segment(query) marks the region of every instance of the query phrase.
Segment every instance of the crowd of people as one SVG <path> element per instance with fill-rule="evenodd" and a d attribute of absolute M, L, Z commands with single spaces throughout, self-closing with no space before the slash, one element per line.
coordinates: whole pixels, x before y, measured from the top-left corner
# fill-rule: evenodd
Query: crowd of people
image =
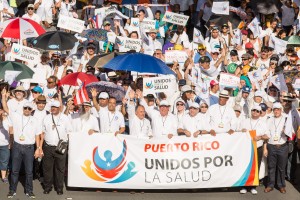
<path fill-rule="evenodd" d="M 299 91 L 294 86 L 300 66 L 300 52 L 296 46 L 288 45 L 280 50 L 276 46 L 277 40 L 300 35 L 300 29 L 298 16 L 300 1 L 283 0 L 278 2 L 278 11 L 267 15 L 259 12 L 250 0 L 238 0 L 229 3 L 238 11 L 241 23 L 237 26 L 230 20 L 223 24 L 210 20 L 214 5 L 212 0 L 151 0 L 147 4 L 131 5 L 120 5 L 108 0 L 38 0 L 32 1 L 4 0 L 0 17 L 2 22 L 15 17 L 29 18 L 44 27 L 46 31 L 57 30 L 57 17 L 63 15 L 83 20 L 87 29 L 101 28 L 114 35 L 143 40 L 140 52 L 152 56 L 165 62 L 165 51 L 178 51 L 187 53 L 185 63 L 174 58 L 173 63 L 166 65 L 175 73 L 158 76 L 176 79 L 178 86 L 177 90 L 166 93 L 147 94 L 143 93 L 143 78 L 157 76 L 148 73 L 138 74 L 125 71 L 113 71 L 88 65 L 89 61 L 96 56 L 111 52 L 120 52 L 118 42 L 112 43 L 86 38 L 72 32 L 78 40 L 73 50 L 67 51 L 43 51 L 38 64 L 23 62 L 38 74 L 29 82 L 1 80 L 0 89 L 2 97 L 0 107 L 0 166 L 2 182 L 9 183 L 8 198 L 14 198 L 16 194 L 20 171 L 23 162 L 26 179 L 25 192 L 28 197 L 35 198 L 33 191 L 33 180 L 37 174 L 43 176 L 42 183 L 45 194 L 49 194 L 54 187 L 58 195 L 63 194 L 67 152 L 58 152 L 57 147 L 60 141 L 68 141 L 68 135 L 75 131 L 90 135 L 98 133 L 125 134 L 141 138 L 166 137 L 170 139 L 175 136 L 188 137 L 197 137 L 207 134 L 215 138 L 219 134 L 246 134 L 251 131 L 256 131 L 256 136 L 252 139 L 257 142 L 258 162 L 259 169 L 263 159 L 267 167 L 267 184 L 264 192 L 269 193 L 277 186 L 282 194 L 286 193 L 286 179 L 296 185 L 297 160 L 300 156 L 300 138 Z M 59 84 L 61 79 L 75 72 L 81 72 L 93 75 L 100 81 L 106 81 L 121 86 L 126 94 L 121 101 L 106 91 L 98 91 L 95 87 L 90 90 L 90 101 L 75 105 L 74 97 L 79 88 L 72 86 Z M 0 38 L 0 50 L 3 61 L 14 61 L 11 52 L 12 43 L 19 42 L 13 38 Z M 163 17 L 166 11 L 189 16 L 186 26 L 164 22 Z M 95 10 L 102 7 L 115 7 L 122 15 L 117 14 L 112 17 L 106 17 L 95 25 Z M 220 84 L 220 73 L 226 73 L 239 77 L 240 81 L 238 88 L 229 88 Z M 147 31 L 140 29 L 133 29 L 130 21 L 135 17 L 141 22 L 146 19 L 156 20 L 155 28 Z M 194 28 L 200 31 L 204 40 L 200 42 L 194 40 Z M 245 194 L 248 190 L 253 194 L 258 194 L 255 187 L 241 188 L 240 193 Z M 249 26 L 255 19 L 260 22 L 257 33 Z M 20 42 L 29 47 L 35 48 L 31 38 Z M 250 75 L 254 70 L 261 74 L 260 80 Z"/>

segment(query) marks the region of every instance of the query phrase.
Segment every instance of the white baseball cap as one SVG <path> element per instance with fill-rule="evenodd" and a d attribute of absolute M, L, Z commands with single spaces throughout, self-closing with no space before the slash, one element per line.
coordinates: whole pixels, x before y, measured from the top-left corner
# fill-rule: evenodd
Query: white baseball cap
<path fill-rule="evenodd" d="M 98 97 L 100 99 L 109 99 L 109 96 L 107 92 L 101 92 Z"/>
<path fill-rule="evenodd" d="M 275 103 L 273 103 L 273 109 L 282 109 L 282 107 L 281 103 L 277 102 Z"/>
<path fill-rule="evenodd" d="M 261 110 L 261 106 L 257 105 L 254 105 L 251 110 L 256 110 L 261 111 L 262 109 Z"/>
<path fill-rule="evenodd" d="M 192 108 L 190 107 L 195 108 L 199 109 L 200 107 L 200 105 L 198 103 L 194 102 L 193 102 L 189 104 L 189 108 Z"/>
<path fill-rule="evenodd" d="M 56 100 L 55 99 L 52 103 L 51 101 L 51 107 L 60 107 L 60 102 Z"/>
<path fill-rule="evenodd" d="M 170 105 L 168 101 L 166 100 L 162 100 L 159 105 L 160 106 L 168 106 L 169 108 Z"/>
<path fill-rule="evenodd" d="M 256 97 L 263 97 L 263 92 L 261 91 L 256 91 L 254 95 Z"/>
<path fill-rule="evenodd" d="M 33 104 L 29 102 L 25 102 L 27 103 L 24 103 L 23 108 L 28 107 L 32 109 L 34 109 Z"/>

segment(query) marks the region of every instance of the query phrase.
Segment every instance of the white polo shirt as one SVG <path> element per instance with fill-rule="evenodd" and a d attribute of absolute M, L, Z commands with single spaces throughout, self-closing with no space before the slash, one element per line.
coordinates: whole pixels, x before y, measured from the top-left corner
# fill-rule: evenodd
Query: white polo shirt
<path fill-rule="evenodd" d="M 73 130 L 76 132 L 80 132 L 85 134 L 89 134 L 88 133 L 89 130 L 93 130 L 99 132 L 100 132 L 99 130 L 98 121 L 96 117 L 91 114 L 90 113 L 89 119 L 81 119 L 80 114 L 78 113 L 73 113 L 72 115 L 71 113 L 72 124 Z"/>
<path fill-rule="evenodd" d="M 280 117 L 276 118 L 274 116 L 270 117 L 267 121 L 267 134 L 269 138 L 268 143 L 274 145 L 280 145 L 286 143 L 287 139 L 287 137 L 284 133 L 283 130 L 286 120 L 285 120 L 287 116 L 285 116 L 287 115 L 282 113 Z"/>
<path fill-rule="evenodd" d="M 187 115 L 184 115 L 181 123 L 179 123 L 178 128 L 178 129 L 182 129 L 187 130 L 192 134 L 199 130 L 205 130 L 209 131 L 210 129 L 210 127 L 206 125 L 208 124 L 203 123 L 203 122 L 198 114 L 197 115 L 193 117 L 189 114 L 185 114 Z"/>
<path fill-rule="evenodd" d="M 33 14 L 32 16 L 28 15 L 28 13 L 25 14 L 21 17 L 23 18 L 30 19 L 38 23 L 39 25 L 41 22 L 41 18 L 39 17 L 40 16 L 34 13 Z"/>
<path fill-rule="evenodd" d="M 16 113 L 12 113 L 10 116 L 12 123 L 14 135 L 14 141 L 20 144 L 30 145 L 31 144 L 35 144 L 35 136 L 40 135 L 42 131 L 41 126 L 41 125 L 37 123 L 37 119 L 35 117 L 31 116 L 25 116 L 22 114 Z"/>
<path fill-rule="evenodd" d="M 71 123 L 68 117 L 64 114 L 61 113 L 57 115 L 58 116 L 53 115 L 53 118 L 56 125 L 57 129 L 55 127 L 52 118 L 52 114 L 47 115 L 44 119 L 42 125 L 44 134 L 44 139 L 47 144 L 53 146 L 57 146 L 58 142 L 59 142 L 59 138 L 65 141 L 69 140 L 68 139 L 68 135 L 71 131 L 72 133 L 72 128 Z M 58 130 L 59 134 L 59 137 L 57 131 Z"/>
<path fill-rule="evenodd" d="M 236 130 L 235 124 L 236 116 L 234 111 L 232 107 L 227 105 L 223 106 L 220 106 L 219 104 L 215 104 L 211 106 L 210 106 L 207 112 L 209 118 L 211 129 L 215 130 L 218 133 L 224 133 L 229 131 L 230 129 L 235 130 Z"/>
<path fill-rule="evenodd" d="M 266 121 L 264 119 L 260 118 L 256 120 L 249 118 L 246 119 L 242 120 L 240 125 L 241 129 L 246 129 L 248 131 L 252 130 L 256 130 L 256 136 L 261 136 L 269 133 L 267 128 Z M 258 142 L 257 140 L 257 147 L 261 147 L 263 144 L 263 140 L 259 140 Z"/>
<path fill-rule="evenodd" d="M 27 102 L 29 101 L 26 99 L 21 100 L 23 101 L 17 101 L 15 98 L 13 99 L 8 100 L 7 104 L 9 111 L 9 115 L 14 114 L 12 113 L 17 113 L 21 115 L 23 114 L 23 105 Z"/>
<path fill-rule="evenodd" d="M 133 105 L 128 104 L 128 108 L 129 124 L 130 135 L 133 136 L 140 138 L 152 136 L 152 128 L 149 120 L 145 118 L 143 119 L 138 118 L 135 113 L 135 106 Z"/>
<path fill-rule="evenodd" d="M 117 111 L 116 111 L 113 113 L 108 110 L 100 108 L 99 114 L 100 118 L 100 132 L 103 133 L 114 133 L 120 130 L 120 128 L 125 127 L 125 124 L 124 117 L 121 112 Z"/>

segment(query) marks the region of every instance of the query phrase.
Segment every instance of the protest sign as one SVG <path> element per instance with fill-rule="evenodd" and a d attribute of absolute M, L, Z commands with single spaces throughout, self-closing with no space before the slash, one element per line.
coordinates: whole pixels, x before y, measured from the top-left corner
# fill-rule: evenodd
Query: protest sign
<path fill-rule="evenodd" d="M 97 188 L 132 189 L 165 189 L 234 187 L 249 186 L 258 186 L 257 148 L 249 133 L 237 133 L 230 135 L 227 133 L 220 133 L 217 137 L 213 137 L 206 135 L 197 138 L 179 137 L 174 136 L 171 140 L 166 137 L 142 138 L 120 134 L 116 137 L 112 134 L 106 133 L 89 135 L 86 133 L 71 133 L 69 141 L 68 173 L 68 187 Z"/>
<path fill-rule="evenodd" d="M 5 0 L 0 0 L 0 11 L 2 11 L 4 7 L 4 2 L 3 1 Z"/>
<path fill-rule="evenodd" d="M 185 26 L 189 18 L 190 17 L 185 15 L 174 13 L 175 12 L 166 11 L 166 12 L 163 18 L 162 17 L 162 21 L 163 21 L 179 25 L 184 26 Z"/>
<path fill-rule="evenodd" d="M 117 15 L 122 18 L 126 19 L 130 18 L 129 17 L 125 15 L 118 10 L 117 9 L 115 6 L 110 6 L 112 7 L 104 7 L 96 9 L 95 10 L 95 15 L 101 15 L 103 19 L 106 18 L 114 18 L 116 14 Z"/>
<path fill-rule="evenodd" d="M 293 84 L 292 84 L 295 90 L 300 90 L 300 78 L 296 78 L 298 79 L 294 79 Z"/>
<path fill-rule="evenodd" d="M 36 64 L 40 62 L 40 58 L 41 56 L 39 51 L 35 49 L 29 47 L 23 46 L 19 44 L 15 43 L 13 43 L 13 45 L 11 49 L 11 54 L 13 58 L 28 62 Z"/>
<path fill-rule="evenodd" d="M 255 17 L 247 27 L 251 30 L 255 38 L 259 36 L 260 34 L 260 30 L 261 32 L 260 27 L 259 25 L 260 23 L 257 17 Z"/>
<path fill-rule="evenodd" d="M 223 15 L 229 15 L 229 1 L 224 1 L 222 2 L 213 2 L 212 11 L 213 13 Z"/>
<path fill-rule="evenodd" d="M 119 46 L 119 51 L 122 52 L 126 52 L 132 50 L 136 50 L 134 51 L 139 52 L 141 50 L 142 42 L 140 39 L 134 39 L 118 36 L 119 42 L 117 43 Z"/>
<path fill-rule="evenodd" d="M 165 53 L 165 63 L 168 64 L 172 64 L 174 61 L 178 61 L 178 63 L 184 63 L 188 57 L 188 55 L 186 51 L 182 50 L 166 50 Z"/>
<path fill-rule="evenodd" d="M 58 22 L 57 27 L 69 30 L 80 33 L 85 29 L 84 22 L 85 21 L 81 20 L 66 16 L 60 14 Z"/>
<path fill-rule="evenodd" d="M 240 82 L 240 78 L 238 76 L 228 73 L 221 73 L 220 76 L 219 85 L 225 87 L 231 88 L 235 88 L 239 87 Z"/>
<path fill-rule="evenodd" d="M 143 19 L 142 23 L 141 21 L 140 24 L 141 28 L 146 32 L 147 32 L 152 29 L 156 29 L 155 28 L 156 21 L 155 20 L 147 19 Z"/>
<path fill-rule="evenodd" d="M 205 41 L 201 33 L 198 29 L 194 28 L 193 37 L 193 42 L 196 43 L 200 43 L 204 44 Z"/>
<path fill-rule="evenodd" d="M 152 77 L 154 78 L 143 78 L 143 92 L 144 96 L 148 94 L 153 94 L 161 92 L 165 92 L 166 93 L 170 91 L 173 93 L 176 91 L 177 91 L 177 86 L 176 79 L 174 78 L 156 77 Z"/>
<path fill-rule="evenodd" d="M 260 70 L 253 70 L 255 71 L 248 72 L 248 76 L 251 82 L 254 82 L 257 87 L 259 86 L 259 82 L 263 80 L 263 78 L 262 71 Z"/>
<path fill-rule="evenodd" d="M 273 41 L 275 46 L 274 47 L 274 51 L 275 49 L 276 53 L 285 53 L 287 45 L 288 42 L 273 36 L 271 36 L 272 41 Z"/>

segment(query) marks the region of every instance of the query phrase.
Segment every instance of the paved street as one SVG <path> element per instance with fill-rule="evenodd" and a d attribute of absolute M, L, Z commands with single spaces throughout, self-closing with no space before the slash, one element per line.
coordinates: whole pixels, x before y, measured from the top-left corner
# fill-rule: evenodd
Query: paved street
<path fill-rule="evenodd" d="M 42 188 L 39 182 L 35 180 L 34 185 L 34 192 L 36 195 L 37 199 L 48 200 L 64 200 L 68 199 L 77 200 L 141 200 L 152 200 L 156 199 L 163 200 L 180 200 L 184 199 L 195 200 L 246 200 L 250 199 L 261 200 L 282 200 L 286 199 L 291 200 L 300 200 L 300 195 L 299 191 L 300 187 L 298 185 L 298 192 L 289 182 L 287 185 L 287 192 L 285 195 L 281 194 L 278 190 L 275 190 L 270 193 L 266 194 L 262 191 L 264 187 L 260 186 L 258 189 L 259 194 L 255 196 L 250 193 L 244 195 L 240 195 L 237 188 L 234 188 L 227 191 L 222 191 L 221 189 L 215 190 L 201 190 L 197 191 L 189 190 L 177 190 L 158 192 L 160 191 L 145 191 L 144 193 L 140 191 L 136 191 L 136 194 L 129 191 L 122 191 L 114 192 L 110 190 L 97 191 L 93 190 L 85 191 L 81 190 L 81 191 L 70 190 L 66 192 L 66 190 L 62 196 L 58 196 L 53 190 L 49 195 L 44 195 Z M 8 185 L 0 182 L 0 200 L 6 199 L 6 195 L 8 191 Z M 23 191 L 23 186 L 19 184 L 17 195 L 14 199 L 23 200 L 29 199 L 25 195 Z"/>

